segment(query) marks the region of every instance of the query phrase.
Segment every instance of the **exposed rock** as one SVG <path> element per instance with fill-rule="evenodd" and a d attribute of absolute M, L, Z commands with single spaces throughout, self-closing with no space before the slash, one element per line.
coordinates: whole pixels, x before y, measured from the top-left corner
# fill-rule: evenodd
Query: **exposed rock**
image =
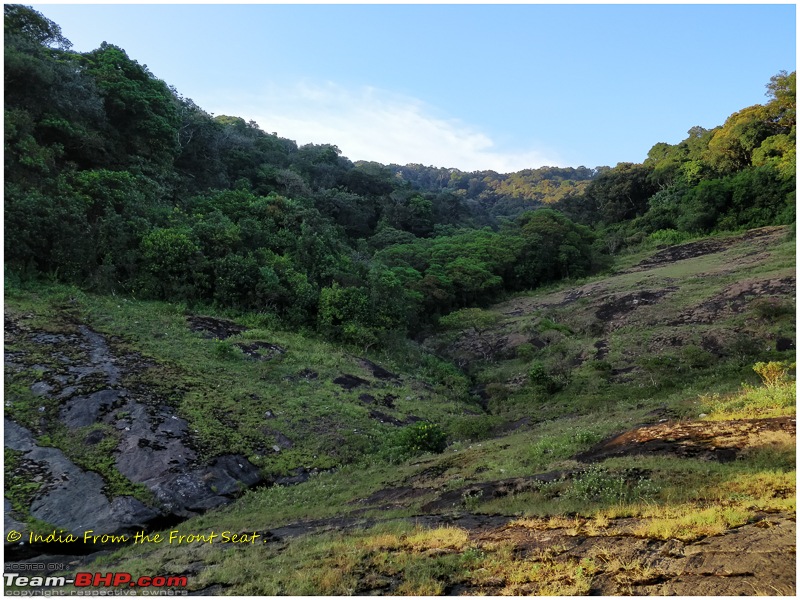
<path fill-rule="evenodd" d="M 115 453 L 115 468 L 132 482 L 142 484 L 152 492 L 156 506 L 150 507 L 130 496 L 108 498 L 105 482 L 99 473 L 83 471 L 59 449 L 39 446 L 31 431 L 6 418 L 5 447 L 22 452 L 25 465 L 39 474 L 40 487 L 35 491 L 29 509 L 30 516 L 76 534 L 89 529 L 107 534 L 143 529 L 155 519 L 186 517 L 225 503 L 262 479 L 258 469 L 243 456 L 233 455 L 220 456 L 205 465 L 193 449 L 187 422 L 166 405 L 158 405 L 144 392 L 133 393 L 123 387 L 123 375 L 132 370 L 146 368 L 151 365 L 136 355 L 116 356 L 103 336 L 82 325 L 73 333 L 30 332 L 17 328 L 18 334 L 27 336 L 29 342 L 48 345 L 51 355 L 62 356 L 65 369 L 57 373 L 43 367 L 43 380 L 32 384 L 33 393 L 62 402 L 57 413 L 60 421 L 72 430 L 97 424 L 112 426 L 118 433 L 119 440 Z M 85 435 L 83 442 L 90 446 L 101 442 L 109 433 L 96 429 Z M 196 324 L 232 329 L 234 324 L 212 319 L 200 319 Z M 277 441 L 289 448 L 291 441 L 284 436 Z M 11 523 L 20 523 L 17 517 L 6 514 Z"/>
<path fill-rule="evenodd" d="M 159 513 L 131 497 L 117 497 L 109 501 L 104 492 L 105 483 L 97 473 L 83 471 L 69 460 L 60 449 L 37 446 L 31 432 L 6 418 L 5 423 L 5 446 L 23 453 L 23 458 L 37 464 L 47 474 L 42 486 L 36 493 L 30 507 L 30 514 L 35 518 L 55 525 L 75 535 L 81 535 L 88 529 L 108 533 L 143 529 L 148 522 L 157 517 Z"/>
<path fill-rule="evenodd" d="M 255 341 L 257 342 L 245 343 L 241 343 L 233 344 L 236 346 L 246 355 L 257 360 L 269 360 L 273 358 L 277 355 L 281 355 L 285 354 L 286 350 L 280 346 L 266 342 Z"/>
<path fill-rule="evenodd" d="M 796 417 L 779 417 L 775 418 L 728 421 L 705 421 L 682 423 L 663 423 L 638 427 L 603 441 L 592 448 L 575 456 L 577 460 L 584 462 L 595 462 L 614 457 L 648 454 L 662 454 L 727 462 L 735 460 L 741 452 L 760 443 L 761 435 L 768 432 L 782 431 L 794 436 L 796 431 Z"/>
<path fill-rule="evenodd" d="M 122 390 L 106 389 L 94 393 L 88 396 L 76 396 L 67 401 L 62 407 L 60 413 L 60 420 L 68 427 L 73 429 L 90 425 L 99 421 L 101 413 L 115 407 L 119 407 L 127 394 Z"/>
<path fill-rule="evenodd" d="M 422 506 L 421 510 L 428 512 L 438 510 L 464 507 L 465 498 L 478 497 L 484 500 L 502 497 L 510 494 L 514 494 L 533 489 L 544 483 L 550 483 L 571 477 L 572 471 L 553 471 L 526 477 L 472 484 L 458 489 L 445 492 L 436 499 Z"/>
<path fill-rule="evenodd" d="M 370 417 L 377 420 L 382 423 L 388 423 L 397 426 L 402 426 L 403 422 L 396 418 L 376 410 L 372 410 L 368 413 Z"/>
<path fill-rule="evenodd" d="M 35 383 L 30 387 L 31 391 L 34 396 L 45 396 L 49 394 L 53 389 L 50 385 L 45 382 L 40 381 Z"/>
<path fill-rule="evenodd" d="M 4 498 L 4 531 L 7 533 L 13 530 L 17 531 L 23 534 L 23 538 L 24 540 L 24 535 L 28 530 L 27 525 L 19 521 L 12 516 L 13 508 L 8 498 Z M 7 545 L 9 544 L 7 538 L 4 543 Z"/>
<path fill-rule="evenodd" d="M 667 247 L 644 260 L 634 267 L 623 272 L 629 273 L 651 269 L 694 257 L 722 252 L 734 245 L 743 241 L 766 243 L 774 242 L 776 238 L 785 234 L 785 227 L 778 226 L 776 227 L 765 227 L 751 230 L 741 235 L 722 239 L 708 239 Z"/>
<path fill-rule="evenodd" d="M 334 379 L 333 382 L 339 385 L 345 389 L 350 390 L 356 387 L 370 384 L 367 380 L 361 378 L 353 375 L 345 374 Z"/>
<path fill-rule="evenodd" d="M 291 471 L 292 475 L 278 477 L 272 482 L 276 485 L 281 485 L 285 486 L 290 485 L 295 485 L 307 481 L 311 476 L 319 473 L 319 469 L 307 469 L 301 466 Z"/>
<path fill-rule="evenodd" d="M 129 424 L 125 436 L 118 446 L 116 468 L 132 482 L 144 484 L 154 493 L 163 510 L 178 516 L 190 516 L 200 511 L 225 503 L 244 487 L 249 487 L 261 481 L 259 470 L 243 457 L 236 455 L 220 457 L 207 466 L 198 465 L 196 453 L 184 443 L 187 431 L 187 422 L 164 409 L 152 415 L 146 406 L 131 400 L 122 409 L 131 416 L 124 421 Z"/>
<path fill-rule="evenodd" d="M 290 439 L 281 432 L 280 431 L 268 428 L 263 428 L 262 430 L 265 436 L 269 436 L 273 437 L 276 443 L 273 449 L 277 448 L 276 453 L 284 449 L 291 449 L 294 445 L 291 439 Z"/>
<path fill-rule="evenodd" d="M 768 298 L 772 296 L 779 298 L 793 298 L 796 293 L 796 279 L 793 275 L 789 277 L 758 279 L 751 279 L 737 282 L 726 287 L 718 294 L 685 311 L 668 325 L 707 324 L 713 323 L 724 317 L 744 312 L 754 300 Z"/>
<path fill-rule="evenodd" d="M 394 374 L 382 367 L 366 359 L 360 358 L 357 360 L 361 366 L 370 371 L 372 375 L 380 379 L 399 379 L 398 375 Z"/>
<path fill-rule="evenodd" d="M 203 336 L 209 339 L 218 339 L 222 340 L 227 338 L 247 331 L 246 327 L 237 324 L 232 321 L 213 317 L 195 315 L 187 317 L 187 320 L 190 330 L 203 334 Z"/>
<path fill-rule="evenodd" d="M 286 376 L 285 379 L 289 381 L 296 381 L 301 380 L 310 381 L 318 379 L 318 373 L 310 369 L 306 368 L 293 375 Z"/>
<path fill-rule="evenodd" d="M 593 344 L 597 351 L 595 354 L 594 359 L 599 361 L 604 359 L 608 354 L 608 342 L 606 339 L 602 339 Z"/>
<path fill-rule="evenodd" d="M 668 294 L 677 290 L 677 287 L 670 287 L 658 290 L 644 290 L 612 297 L 608 299 L 599 307 L 595 313 L 596 318 L 606 323 L 611 322 L 642 306 L 655 304 Z"/>

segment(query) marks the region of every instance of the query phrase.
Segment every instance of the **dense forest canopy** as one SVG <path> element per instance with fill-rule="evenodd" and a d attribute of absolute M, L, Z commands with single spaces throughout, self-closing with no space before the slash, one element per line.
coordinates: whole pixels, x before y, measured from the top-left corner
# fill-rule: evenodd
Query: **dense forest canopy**
<path fill-rule="evenodd" d="M 368 346 L 436 322 L 439 316 L 456 309 L 486 303 L 509 291 L 528 289 L 565 277 L 580 277 L 604 267 L 607 256 L 647 238 L 669 240 L 686 235 L 794 222 L 795 198 L 796 92 L 795 73 L 778 72 L 767 85 L 768 103 L 745 108 L 711 131 L 695 126 L 679 144 L 655 143 L 644 162 L 591 169 L 542 167 L 508 174 L 369 162 L 352 163 L 332 144 L 297 144 L 235 116 L 212 116 L 111 43 L 87 53 L 74 52 L 58 26 L 27 6 L 5 5 L 5 236 L 6 276 L 24 278 L 44 275 L 99 291 L 268 312 L 290 325 L 311 328 L 340 341 Z"/>

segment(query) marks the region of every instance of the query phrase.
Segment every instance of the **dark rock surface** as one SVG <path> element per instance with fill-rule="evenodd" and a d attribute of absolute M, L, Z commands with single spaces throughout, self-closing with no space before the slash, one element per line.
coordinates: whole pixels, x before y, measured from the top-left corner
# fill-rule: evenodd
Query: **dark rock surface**
<path fill-rule="evenodd" d="M 27 332 L 6 315 L 5 324 L 12 327 L 16 338 L 25 337 L 27 342 L 43 346 L 47 353 L 63 364 L 63 368 L 40 366 L 41 380 L 31 385 L 32 394 L 58 404 L 53 417 L 68 429 L 83 437 L 82 443 L 92 447 L 112 434 L 108 429 L 96 429 L 86 432 L 82 428 L 98 424 L 114 430 L 119 439 L 115 453 L 115 468 L 132 483 L 144 485 L 152 494 L 153 503 L 151 507 L 131 496 L 111 496 L 101 474 L 81 469 L 61 449 L 40 445 L 36 439 L 48 426 L 36 433 L 9 419 L 5 420 L 4 447 L 20 452 L 24 470 L 37 474 L 39 486 L 33 493 L 28 510 L 30 516 L 76 535 L 90 529 L 103 534 L 123 533 L 147 529 L 149 523 L 187 517 L 228 502 L 247 488 L 262 481 L 259 470 L 241 455 L 220 456 L 210 461 L 201 460 L 194 449 L 187 422 L 153 394 L 140 388 L 125 389 L 124 375 L 148 368 L 150 364 L 137 355 L 121 355 L 113 351 L 105 337 L 81 324 L 72 333 Z M 5 505 L 5 527 L 25 532 L 24 515 L 14 513 L 11 503 Z M 231 324 L 204 319 L 195 324 L 230 329 Z M 25 352 L 20 352 L 10 368 L 25 369 Z"/>
<path fill-rule="evenodd" d="M 188 325 L 191 330 L 200 333 L 205 337 L 211 339 L 218 339 L 222 340 L 227 338 L 247 331 L 246 327 L 239 325 L 232 321 L 213 317 L 194 315 L 187 318 Z"/>
<path fill-rule="evenodd" d="M 141 529 L 160 514 L 136 499 L 128 496 L 115 497 L 110 502 L 104 492 L 105 482 L 98 474 L 82 470 L 66 457 L 60 449 L 37 446 L 30 431 L 7 419 L 4 425 L 6 447 L 23 453 L 25 459 L 41 467 L 45 477 L 30 506 L 30 514 L 37 519 L 57 526 L 77 536 L 90 529 L 104 533 L 119 532 Z M 7 513 L 6 520 L 18 521 Z M 7 512 L 11 506 L 6 505 Z"/>

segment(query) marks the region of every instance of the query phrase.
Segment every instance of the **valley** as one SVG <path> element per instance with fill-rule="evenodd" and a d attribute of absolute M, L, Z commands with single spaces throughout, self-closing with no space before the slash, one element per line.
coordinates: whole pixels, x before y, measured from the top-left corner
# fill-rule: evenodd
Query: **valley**
<path fill-rule="evenodd" d="M 6 313 L 6 484 L 6 527 L 41 532 L 52 526 L 79 533 L 89 513 L 97 533 L 161 532 L 162 538 L 231 533 L 259 543 L 148 543 L 132 545 L 41 544 L 32 548 L 6 547 L 6 557 L 67 562 L 72 569 L 186 576 L 190 593 L 251 595 L 358 594 L 569 594 L 794 594 L 796 426 L 793 377 L 759 378 L 752 365 L 794 361 L 794 241 L 785 227 L 771 227 L 622 256 L 609 274 L 513 297 L 487 308 L 489 327 L 446 330 L 404 350 L 357 356 L 310 336 L 267 327 L 251 314 L 194 314 L 182 305 L 92 295 L 59 286 L 7 290 Z M 433 423 L 446 434 L 447 446 L 442 453 L 404 455 L 399 433 L 421 423 Z"/>

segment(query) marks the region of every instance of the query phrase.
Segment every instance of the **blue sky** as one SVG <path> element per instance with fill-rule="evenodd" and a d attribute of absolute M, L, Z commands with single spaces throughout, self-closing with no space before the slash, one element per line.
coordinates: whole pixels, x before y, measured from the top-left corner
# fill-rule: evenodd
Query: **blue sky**
<path fill-rule="evenodd" d="M 103 5 L 33 4 L 34 8 L 60 25 L 76 51 L 89 51 L 104 41 L 121 46 L 133 58 L 209 112 L 253 119 L 265 130 L 304 143 L 333 143 L 351 160 L 423 164 L 467 170 L 488 169 L 505 172 L 548 165 L 591 167 L 643 161 L 653 143 L 681 141 L 691 126 L 715 127 L 737 110 L 767 101 L 764 87 L 779 70 L 796 70 L 796 5 L 188 5 Z"/>

